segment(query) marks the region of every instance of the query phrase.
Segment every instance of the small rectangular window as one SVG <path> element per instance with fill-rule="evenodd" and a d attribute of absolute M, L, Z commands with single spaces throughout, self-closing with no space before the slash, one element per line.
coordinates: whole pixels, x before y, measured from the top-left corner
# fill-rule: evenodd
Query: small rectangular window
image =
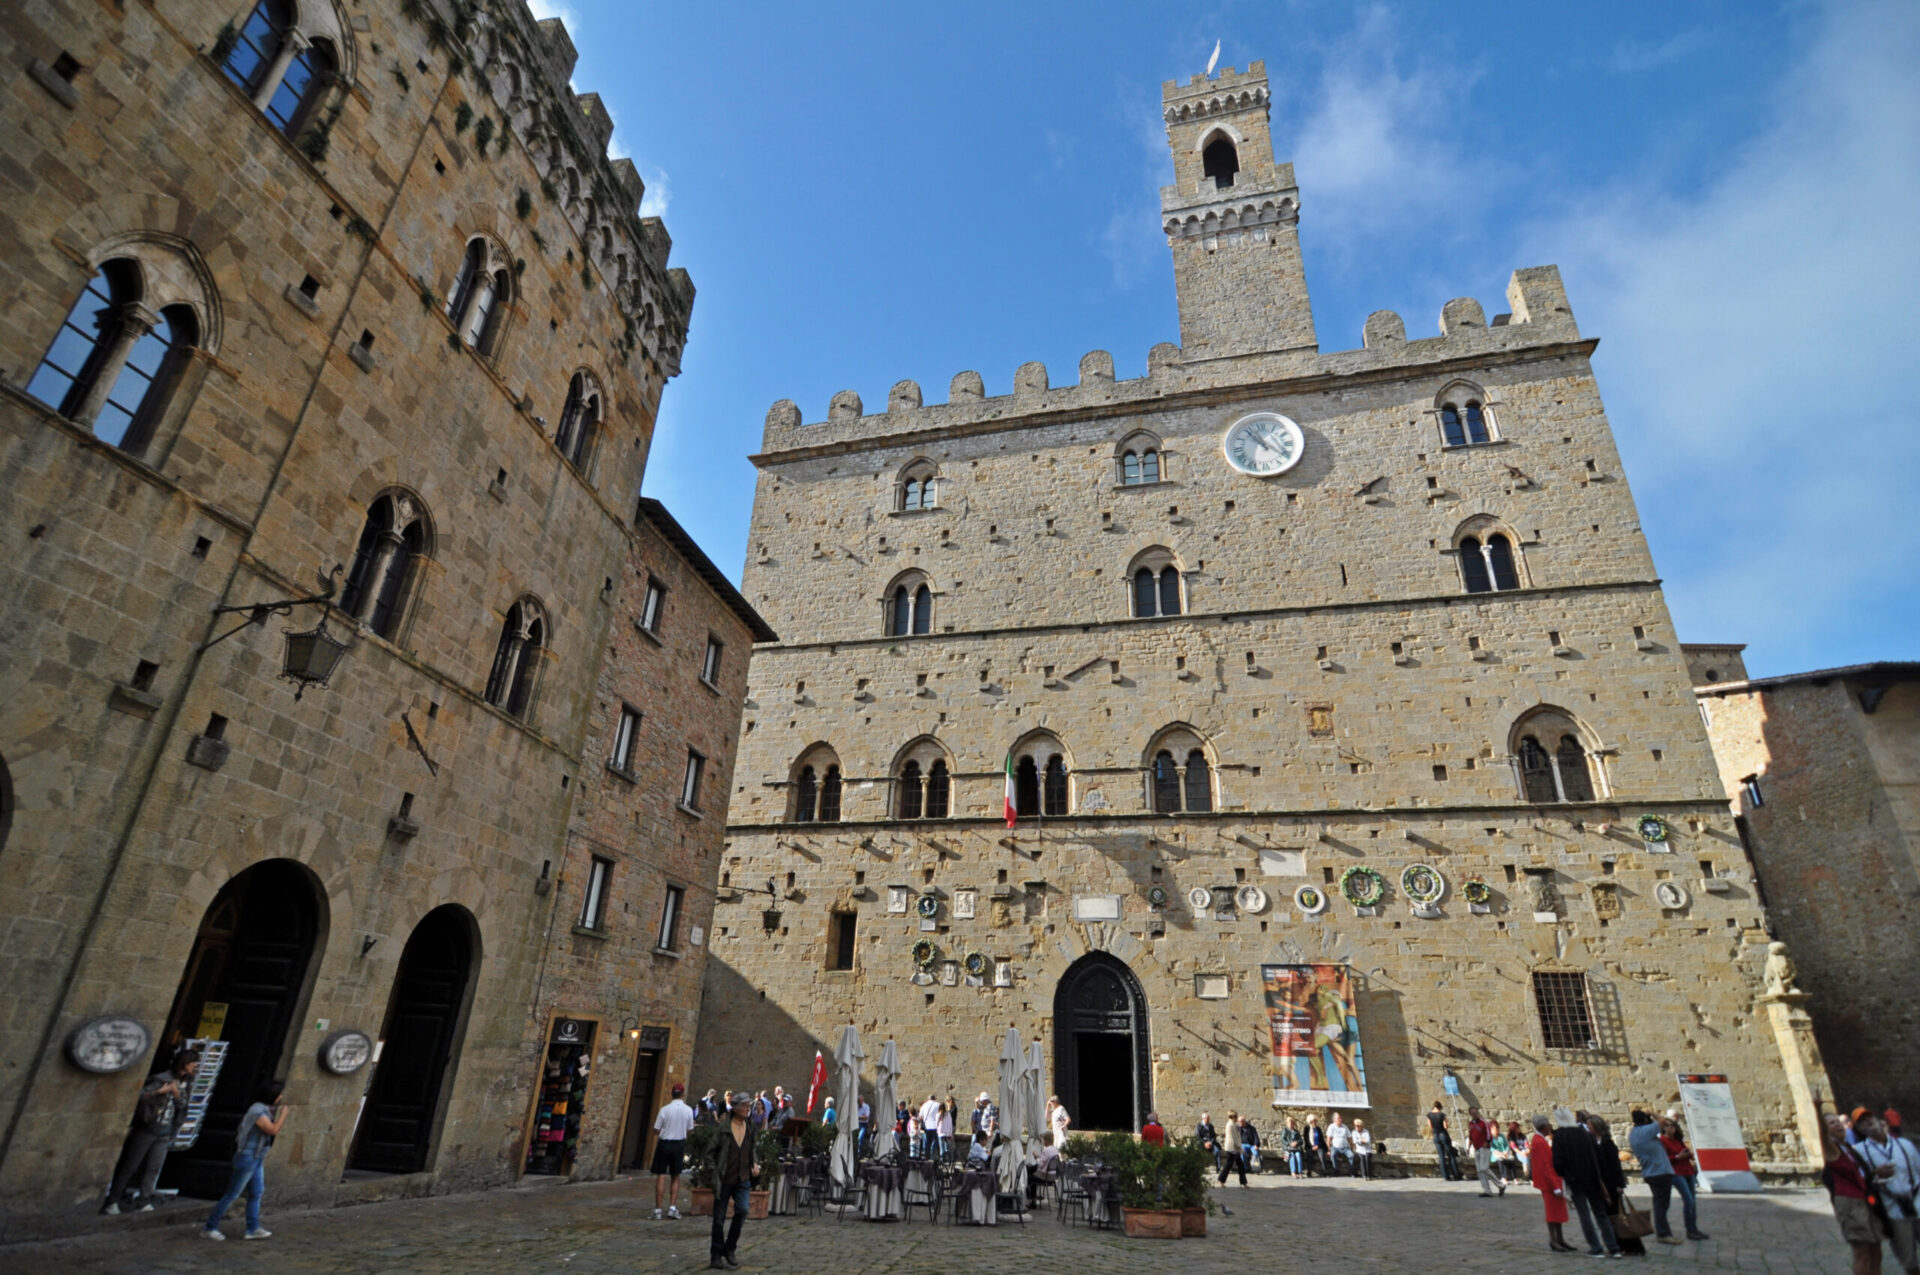
<path fill-rule="evenodd" d="M 614 735 L 608 764 L 613 770 L 626 774 L 632 773 L 637 730 L 641 720 L 641 713 L 629 705 L 622 704 Z"/>
<path fill-rule="evenodd" d="M 1758 808 L 1766 805 L 1757 774 L 1747 776 L 1741 780 L 1743 794 L 1748 808 Z"/>
<path fill-rule="evenodd" d="M 705 758 L 695 750 L 689 749 L 682 792 L 681 803 L 689 809 L 699 810 L 700 787 L 704 769 Z"/>
<path fill-rule="evenodd" d="M 579 922 L 582 927 L 595 930 L 603 929 L 608 890 L 613 864 L 611 860 L 594 855 L 590 861 L 590 866 Z"/>
<path fill-rule="evenodd" d="M 678 924 L 684 901 L 684 888 L 676 886 L 666 887 L 657 939 L 657 947 L 670 951 L 677 950 Z"/>
<path fill-rule="evenodd" d="M 642 629 L 657 636 L 660 632 L 661 623 L 663 616 L 665 588 L 659 581 L 650 577 L 648 581 L 641 610 L 639 624 Z"/>
<path fill-rule="evenodd" d="M 1577 972 L 1554 972 L 1536 971 L 1533 975 L 1533 989 L 1545 1047 L 1551 1049 L 1590 1050 L 1599 1047 L 1593 1031 L 1593 1021 L 1585 974 Z"/>
<path fill-rule="evenodd" d="M 710 637 L 707 643 L 701 674 L 701 679 L 711 685 L 717 685 L 724 643 Z"/>
<path fill-rule="evenodd" d="M 829 951 L 828 969 L 850 971 L 854 969 L 855 945 L 857 930 L 857 914 L 852 912 L 832 912 L 830 916 Z"/>

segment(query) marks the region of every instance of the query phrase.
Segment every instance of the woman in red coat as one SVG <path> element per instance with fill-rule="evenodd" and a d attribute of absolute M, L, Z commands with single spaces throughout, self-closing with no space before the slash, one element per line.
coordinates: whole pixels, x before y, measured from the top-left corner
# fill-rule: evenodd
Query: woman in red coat
<path fill-rule="evenodd" d="M 1533 1121 L 1535 1131 L 1528 1144 L 1529 1163 L 1532 1184 L 1542 1195 L 1551 1250 L 1558 1252 L 1576 1251 L 1565 1240 L 1562 1228 L 1569 1218 L 1564 1185 L 1554 1169 L 1551 1143 L 1546 1135 L 1552 1124 L 1545 1116 L 1534 1116 Z"/>

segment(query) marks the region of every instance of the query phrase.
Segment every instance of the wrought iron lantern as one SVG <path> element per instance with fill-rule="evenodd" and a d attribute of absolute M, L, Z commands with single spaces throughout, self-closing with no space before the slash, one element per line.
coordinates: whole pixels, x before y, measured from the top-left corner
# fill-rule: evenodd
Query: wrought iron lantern
<path fill-rule="evenodd" d="M 299 632 L 289 631 L 285 633 L 286 647 L 282 677 L 296 684 L 296 703 L 308 687 L 324 687 L 347 649 L 347 644 L 325 631 L 328 609 L 323 606 L 322 618 L 315 629 Z"/>

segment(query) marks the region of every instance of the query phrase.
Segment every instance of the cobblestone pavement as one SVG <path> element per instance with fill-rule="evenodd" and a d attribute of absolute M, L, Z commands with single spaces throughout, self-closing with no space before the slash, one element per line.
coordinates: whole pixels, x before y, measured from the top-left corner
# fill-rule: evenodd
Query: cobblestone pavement
<path fill-rule="evenodd" d="M 1034 1269 L 1188 1273 L 1202 1264 L 1236 1270 L 1421 1271 L 1578 1271 L 1588 1259 L 1547 1252 L 1539 1195 L 1517 1187 L 1504 1198 L 1481 1200 L 1474 1185 L 1413 1181 L 1294 1181 L 1269 1178 L 1215 1193 L 1234 1215 L 1213 1217 L 1205 1240 L 1151 1241 L 1057 1225 L 1051 1218 L 990 1229 L 803 1217 L 748 1223 L 740 1248 L 741 1269 L 792 1272 L 1002 1272 L 1029 1275 Z M 230 1214 L 229 1242 L 217 1245 L 198 1238 L 195 1225 L 145 1224 L 77 1238 L 0 1248 L 0 1269 L 22 1272 L 131 1273 L 190 1271 L 352 1272 L 358 1275 L 505 1272 L 582 1275 L 604 1272 L 685 1272 L 706 1268 L 706 1220 L 652 1223 L 650 1179 L 595 1184 L 546 1186 L 292 1214 L 266 1210 L 269 1241 L 241 1242 L 241 1207 Z M 1821 1190 L 1778 1190 L 1759 1197 L 1703 1197 L 1700 1220 L 1713 1239 L 1674 1247 L 1650 1243 L 1648 1265 L 1685 1270 L 1844 1273 L 1849 1259 Z M 180 1204 L 177 1214 L 198 1213 L 206 1206 Z"/>

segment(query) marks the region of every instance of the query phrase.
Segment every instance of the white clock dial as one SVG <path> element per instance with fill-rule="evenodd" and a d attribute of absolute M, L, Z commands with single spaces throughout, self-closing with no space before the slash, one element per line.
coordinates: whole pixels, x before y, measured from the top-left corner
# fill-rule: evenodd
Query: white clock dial
<path fill-rule="evenodd" d="M 1304 438 L 1299 426 L 1287 417 L 1274 413 L 1261 412 L 1249 415 L 1234 423 L 1225 434 L 1222 445 L 1225 458 L 1234 469 L 1250 475 L 1267 477 L 1284 473 L 1298 463 L 1304 452 Z"/>

